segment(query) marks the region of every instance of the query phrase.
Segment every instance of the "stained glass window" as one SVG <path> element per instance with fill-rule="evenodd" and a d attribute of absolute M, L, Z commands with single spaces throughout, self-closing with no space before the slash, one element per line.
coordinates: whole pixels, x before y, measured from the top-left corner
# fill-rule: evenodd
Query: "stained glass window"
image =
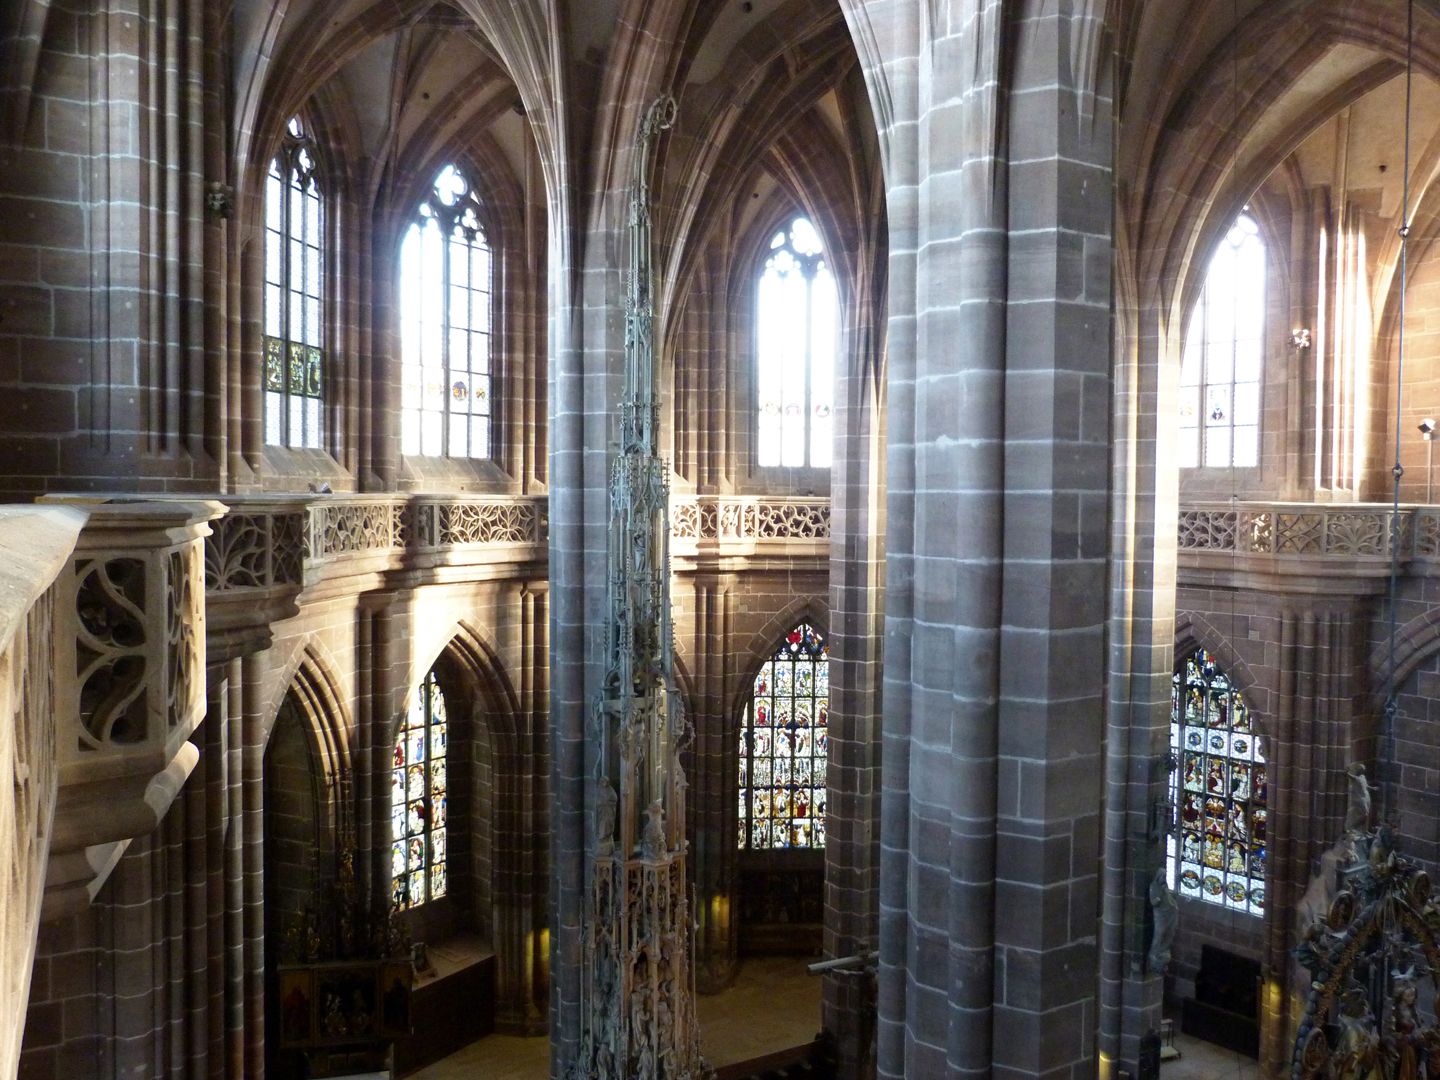
<path fill-rule="evenodd" d="M 1255 220 L 1242 212 L 1210 261 L 1203 289 L 1189 325 L 1182 361 L 1179 430 L 1181 467 L 1254 467 L 1258 465 L 1266 278 L 1265 251 Z"/>
<path fill-rule="evenodd" d="M 830 466 L 834 400 L 835 362 L 839 325 L 838 291 L 818 234 L 808 219 L 798 217 L 774 236 L 759 279 L 757 305 L 757 463 L 762 466 Z"/>
<path fill-rule="evenodd" d="M 1182 662 L 1173 678 L 1171 740 L 1176 766 L 1171 778 L 1173 801 L 1177 808 L 1177 828 L 1167 843 L 1167 866 L 1171 884 L 1180 895 L 1259 915 L 1264 914 L 1267 850 L 1267 766 L 1248 706 L 1209 653 L 1201 649 Z"/>
<path fill-rule="evenodd" d="M 268 445 L 320 448 L 324 383 L 322 307 L 323 288 L 322 203 L 314 144 L 297 117 L 290 121 L 279 153 L 271 162 L 265 190 L 264 380 L 265 440 Z"/>
<path fill-rule="evenodd" d="M 446 753 L 448 722 L 445 696 L 432 670 L 418 688 L 396 738 L 393 752 L 391 809 L 392 865 L 392 904 L 402 911 L 444 896 L 447 890 L 446 863 Z"/>
<path fill-rule="evenodd" d="M 824 847 L 825 837 L 829 673 L 827 644 L 823 635 L 808 623 L 801 623 L 789 632 L 773 656 L 762 665 L 756 677 L 740 735 L 739 847 L 752 849 Z"/>
<path fill-rule="evenodd" d="M 401 243 L 402 452 L 409 454 L 483 459 L 491 455 L 491 367 L 490 363 L 492 254 L 481 225 L 481 204 L 467 178 L 452 164 L 441 170 Z"/>

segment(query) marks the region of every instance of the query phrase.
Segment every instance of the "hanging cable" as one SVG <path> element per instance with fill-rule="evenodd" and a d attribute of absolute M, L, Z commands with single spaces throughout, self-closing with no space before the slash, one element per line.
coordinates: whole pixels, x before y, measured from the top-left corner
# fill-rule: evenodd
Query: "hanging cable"
<path fill-rule="evenodd" d="M 1389 813 L 1391 793 L 1398 780 L 1392 775 L 1395 763 L 1394 722 L 1398 707 L 1396 676 L 1396 655 L 1398 631 L 1398 585 L 1401 534 L 1400 509 L 1401 483 L 1404 473 L 1401 457 L 1402 410 L 1405 349 L 1406 296 L 1408 288 L 1408 239 L 1410 231 L 1410 172 L 1413 86 L 1414 0 L 1407 0 L 1407 9 L 1402 188 L 1402 206 L 1399 236 L 1396 390 L 1394 420 L 1394 463 L 1392 469 L 1393 484 L 1390 529 L 1389 623 L 1387 675 L 1380 744 L 1377 748 L 1378 764 L 1385 767 L 1386 775 L 1380 786 L 1380 820 L 1385 821 Z"/>

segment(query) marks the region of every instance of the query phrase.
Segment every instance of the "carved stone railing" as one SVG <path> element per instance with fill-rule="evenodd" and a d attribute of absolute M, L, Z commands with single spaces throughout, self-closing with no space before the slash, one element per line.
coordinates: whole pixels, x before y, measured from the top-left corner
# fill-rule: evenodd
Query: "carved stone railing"
<path fill-rule="evenodd" d="M 1440 508 L 1402 506 L 1397 517 L 1387 504 L 1322 504 L 1237 502 L 1187 504 L 1179 511 L 1178 545 L 1181 564 L 1219 570 L 1230 564 L 1247 569 L 1263 567 L 1283 573 L 1342 573 L 1372 576 L 1388 572 L 1393 537 L 1398 538 L 1398 554 L 1403 563 L 1440 558 Z"/>
<path fill-rule="evenodd" d="M 44 501 L 77 503 L 90 513 L 69 565 L 57 582 L 55 671 L 59 793 L 46 887 L 46 917 L 80 908 L 94 896 L 130 840 L 154 830 L 199 757 L 188 738 L 205 715 L 206 624 L 204 539 L 211 533 L 209 523 L 226 509 L 216 501 L 89 501 L 83 497 L 56 496 Z"/>
<path fill-rule="evenodd" d="M 675 496 L 671 502 L 672 541 L 677 555 L 693 554 L 708 547 L 739 547 L 809 554 L 828 549 L 831 513 L 829 499 L 819 498 L 728 497 L 697 497 Z"/>
<path fill-rule="evenodd" d="M 54 821 L 58 783 L 55 657 L 57 595 L 86 516 L 82 510 L 55 507 L 0 507 L 0 776 L 9 777 L 11 798 L 0 803 L 0 847 L 9 866 L 0 883 L 0 968 L 0 1076 L 16 1075 Z"/>

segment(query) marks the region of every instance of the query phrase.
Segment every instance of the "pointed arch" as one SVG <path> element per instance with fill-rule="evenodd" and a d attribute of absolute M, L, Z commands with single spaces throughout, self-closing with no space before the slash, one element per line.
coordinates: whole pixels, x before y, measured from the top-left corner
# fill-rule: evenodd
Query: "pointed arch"
<path fill-rule="evenodd" d="M 351 751 L 349 733 L 353 728 L 345 700 L 334 677 L 335 665 L 319 642 L 310 641 L 298 645 L 286 665 L 279 689 L 267 710 L 265 737 L 268 742 L 286 695 L 293 695 L 305 722 L 305 728 L 327 789 L 333 790 L 351 776 Z"/>
<path fill-rule="evenodd" d="M 821 596 L 798 597 L 771 617 L 751 635 L 737 656 L 739 670 L 742 675 L 741 683 L 731 701 L 727 703 L 727 715 L 737 716 L 743 708 L 750 695 L 750 685 L 759 669 L 785 633 L 802 622 L 808 622 L 829 640 L 830 636 L 828 603 Z"/>
<path fill-rule="evenodd" d="M 1201 648 L 1214 657 L 1226 676 L 1245 697 L 1252 713 L 1256 714 L 1262 727 L 1262 735 L 1274 737 L 1273 725 L 1272 689 L 1260 683 L 1247 663 L 1234 648 L 1229 638 L 1218 629 L 1202 614 L 1192 611 L 1176 611 L 1174 664 Z"/>

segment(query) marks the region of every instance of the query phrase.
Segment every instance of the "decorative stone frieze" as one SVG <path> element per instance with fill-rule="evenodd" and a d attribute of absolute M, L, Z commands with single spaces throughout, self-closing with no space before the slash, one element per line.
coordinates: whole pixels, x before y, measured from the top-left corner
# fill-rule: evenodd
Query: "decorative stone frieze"
<path fill-rule="evenodd" d="M 130 839 L 150 832 L 164 815 L 198 757 L 189 737 L 205 713 L 206 616 L 204 539 L 225 507 L 216 501 L 87 501 L 83 498 L 52 496 L 45 501 L 81 503 L 91 513 L 69 566 L 57 580 L 55 670 L 64 676 L 56 680 L 55 713 L 59 790 L 46 900 L 47 916 L 82 906 L 95 894 Z"/>

